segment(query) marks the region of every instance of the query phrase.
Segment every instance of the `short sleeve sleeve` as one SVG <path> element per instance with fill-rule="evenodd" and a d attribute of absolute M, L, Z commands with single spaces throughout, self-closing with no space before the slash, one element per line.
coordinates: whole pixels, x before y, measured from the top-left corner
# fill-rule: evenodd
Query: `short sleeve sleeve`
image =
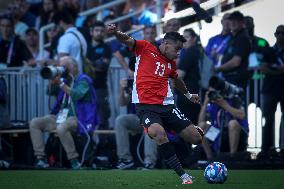
<path fill-rule="evenodd" d="M 57 52 L 60 53 L 64 53 L 69 54 L 70 52 L 70 48 L 72 45 L 73 40 L 69 40 L 71 39 L 67 36 L 69 35 L 67 35 L 66 34 L 62 36 L 59 40 L 58 46 L 57 48 Z"/>

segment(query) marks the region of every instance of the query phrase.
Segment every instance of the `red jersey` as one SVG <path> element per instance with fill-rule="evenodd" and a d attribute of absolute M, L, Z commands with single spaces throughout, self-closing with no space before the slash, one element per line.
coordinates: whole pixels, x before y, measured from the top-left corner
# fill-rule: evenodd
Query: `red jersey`
<path fill-rule="evenodd" d="M 133 88 L 132 95 L 132 103 L 155 104 L 163 105 L 174 104 L 174 98 L 169 82 L 169 78 L 177 78 L 176 66 L 176 62 L 169 59 L 162 55 L 157 47 L 148 42 L 144 40 L 136 40 L 134 50 L 136 57 Z"/>

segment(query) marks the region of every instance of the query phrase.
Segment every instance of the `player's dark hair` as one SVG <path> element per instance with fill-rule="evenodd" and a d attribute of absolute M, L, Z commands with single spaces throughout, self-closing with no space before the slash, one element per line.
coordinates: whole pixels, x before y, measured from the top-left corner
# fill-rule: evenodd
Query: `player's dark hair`
<path fill-rule="evenodd" d="M 181 35 L 177 32 L 167 32 L 165 36 L 164 35 L 164 40 L 168 40 L 179 41 L 183 43 L 186 42 L 186 39 Z"/>

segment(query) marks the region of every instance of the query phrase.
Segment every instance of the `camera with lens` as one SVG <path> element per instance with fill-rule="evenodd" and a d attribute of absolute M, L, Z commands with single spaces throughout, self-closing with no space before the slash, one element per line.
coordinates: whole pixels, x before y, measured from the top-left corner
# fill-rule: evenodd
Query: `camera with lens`
<path fill-rule="evenodd" d="M 209 91 L 208 96 L 208 97 L 210 101 L 214 101 L 221 97 L 223 96 L 221 96 L 219 91 Z"/>
<path fill-rule="evenodd" d="M 40 72 L 40 73 L 42 77 L 42 78 L 47 79 L 52 79 L 56 77 L 57 76 L 61 75 L 63 78 L 63 76 L 66 72 L 66 69 L 64 67 L 58 66 L 45 66 L 47 67 L 43 67 Z"/>
<path fill-rule="evenodd" d="M 235 96 L 239 96 L 243 95 L 243 89 L 226 81 L 216 76 L 212 76 L 209 81 L 209 87 L 211 87 L 215 89 L 217 91 L 210 91 L 208 95 L 209 100 L 212 101 L 213 99 L 213 101 L 221 97 L 228 98 L 226 99 L 231 99 Z"/>

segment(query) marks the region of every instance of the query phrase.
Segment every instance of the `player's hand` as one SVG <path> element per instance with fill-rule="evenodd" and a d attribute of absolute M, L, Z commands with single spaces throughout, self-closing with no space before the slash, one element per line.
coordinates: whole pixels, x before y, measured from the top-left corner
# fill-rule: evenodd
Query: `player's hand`
<path fill-rule="evenodd" d="M 106 25 L 106 30 L 108 34 L 115 34 L 117 31 L 118 30 L 115 24 L 110 24 Z"/>
<path fill-rule="evenodd" d="M 191 102 L 200 104 L 200 99 L 198 95 L 199 94 L 192 94 L 192 97 L 190 99 Z"/>

